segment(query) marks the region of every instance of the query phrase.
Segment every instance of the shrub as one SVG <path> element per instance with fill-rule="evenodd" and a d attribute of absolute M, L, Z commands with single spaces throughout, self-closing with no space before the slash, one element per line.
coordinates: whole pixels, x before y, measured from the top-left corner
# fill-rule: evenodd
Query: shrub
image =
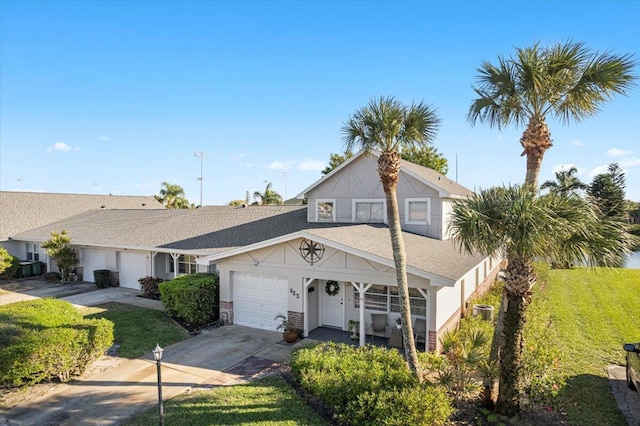
<path fill-rule="evenodd" d="M 219 316 L 219 293 L 218 278 L 215 274 L 197 273 L 179 277 L 172 280 L 163 282 L 159 286 L 162 302 L 168 315 L 175 319 L 191 330 L 200 328 L 217 320 Z"/>
<path fill-rule="evenodd" d="M 1 275 L 4 278 L 11 279 L 16 278 L 18 271 L 20 267 L 20 260 L 17 256 L 8 255 L 9 266 L 7 265 Z"/>
<path fill-rule="evenodd" d="M 39 299 L 0 306 L 0 386 L 16 386 L 32 384 L 57 377 L 60 381 L 67 381 L 72 374 L 81 374 L 87 366 L 105 352 L 113 342 L 113 323 L 103 319 L 85 320 L 82 316 L 70 303 L 53 299 Z"/>
<path fill-rule="evenodd" d="M 160 295 L 159 284 L 165 281 L 161 278 L 155 278 L 150 276 L 146 276 L 148 277 L 140 278 L 138 281 L 142 290 L 144 297 L 151 299 L 160 300 Z"/>
<path fill-rule="evenodd" d="M 94 270 L 94 281 L 97 287 L 103 289 L 111 286 L 111 271 L 109 270 Z"/>
<path fill-rule="evenodd" d="M 59 272 L 48 272 L 44 274 L 44 279 L 47 281 L 54 281 L 58 282 L 61 281 L 61 276 Z"/>

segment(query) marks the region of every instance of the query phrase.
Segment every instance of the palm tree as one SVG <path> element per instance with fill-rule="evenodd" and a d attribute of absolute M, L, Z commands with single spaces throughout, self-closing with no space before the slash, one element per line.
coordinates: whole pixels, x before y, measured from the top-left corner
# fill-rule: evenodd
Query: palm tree
<path fill-rule="evenodd" d="M 580 179 L 574 176 L 577 172 L 577 168 L 573 166 L 566 170 L 562 170 L 555 173 L 556 181 L 549 180 L 544 182 L 539 189 L 550 189 L 551 192 L 558 192 L 566 194 L 571 193 L 575 193 L 579 191 L 588 189 L 588 185 L 584 184 Z"/>
<path fill-rule="evenodd" d="M 633 239 L 619 223 L 599 221 L 597 205 L 572 193 L 551 193 L 540 197 L 527 185 L 504 188 L 490 188 L 454 204 L 450 224 L 454 241 L 466 252 L 478 251 L 485 255 L 505 254 L 508 262 L 504 277 L 503 301 L 506 301 L 502 329 L 500 339 L 500 359 L 499 392 L 496 407 L 501 414 L 514 415 L 519 409 L 519 388 L 523 342 L 522 333 L 532 295 L 531 290 L 536 281 L 533 260 L 541 260 L 570 262 L 575 261 L 589 265 L 613 265 L 621 254 L 629 252 Z"/>
<path fill-rule="evenodd" d="M 154 198 L 161 203 L 168 209 L 186 209 L 191 207 L 191 205 L 185 197 L 185 191 L 180 185 L 167 183 L 168 182 L 161 182 L 161 189 L 159 195 L 155 195 Z"/>
<path fill-rule="evenodd" d="M 256 199 L 257 203 L 261 205 L 272 205 L 276 204 L 279 205 L 283 203 L 283 200 L 281 195 L 272 189 L 272 183 L 268 182 L 265 189 L 264 193 L 260 193 L 259 191 L 255 191 L 253 195 L 254 199 Z"/>
<path fill-rule="evenodd" d="M 585 48 L 584 43 L 567 42 L 542 49 L 538 43 L 524 49 L 516 48 L 516 56 L 508 58 L 499 56 L 497 66 L 485 61 L 478 70 L 477 85 L 474 90 L 479 97 L 472 102 L 467 117 L 472 125 L 479 120 L 499 129 L 512 123 L 527 126 L 520 140 L 527 163 L 525 184 L 537 187 L 540 168 L 544 153 L 553 145 L 546 121 L 548 114 L 566 123 L 583 119 L 598 113 L 600 105 L 616 94 L 626 94 L 626 90 L 632 86 L 636 77 L 630 73 L 636 64 L 631 55 L 616 56 L 608 52 L 598 53 Z"/>
<path fill-rule="evenodd" d="M 426 145 L 434 140 L 440 121 L 433 109 L 421 102 L 407 106 L 392 97 L 382 97 L 372 100 L 365 106 L 355 112 L 343 126 L 342 131 L 346 150 L 354 151 L 367 150 L 377 150 L 381 152 L 378 161 L 378 171 L 385 194 L 387 209 L 387 215 L 394 259 L 400 304 L 405 355 L 412 373 L 421 380 L 416 350 L 413 337 L 406 271 L 406 256 L 402 234 L 396 193 L 401 159 L 400 153 L 403 148 Z"/>

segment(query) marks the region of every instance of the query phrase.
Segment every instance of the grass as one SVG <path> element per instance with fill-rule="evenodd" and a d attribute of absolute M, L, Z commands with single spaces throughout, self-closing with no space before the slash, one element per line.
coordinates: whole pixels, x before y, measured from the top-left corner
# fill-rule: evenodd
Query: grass
<path fill-rule="evenodd" d="M 281 377 L 267 377 L 245 384 L 215 388 L 211 390 L 186 393 L 179 395 L 164 403 L 165 424 L 172 425 L 244 425 L 258 426 L 263 425 L 325 425 L 324 420 L 302 401 L 291 387 Z M 158 425 L 158 413 L 155 406 L 128 420 L 124 425 Z"/>
<path fill-rule="evenodd" d="M 640 269 L 601 269 L 589 270 L 581 268 L 572 270 L 550 270 L 548 276 L 548 284 L 543 288 L 544 296 L 541 300 L 550 314 L 555 328 L 564 345 L 563 368 L 568 377 L 566 387 L 560 392 L 559 403 L 574 424 L 592 424 L 625 425 L 625 421 L 618 408 L 611 392 L 606 369 L 609 364 L 624 364 L 623 343 L 640 341 L 640 313 L 637 308 L 640 291 Z"/>
<path fill-rule="evenodd" d="M 85 318 L 106 318 L 114 323 L 114 342 L 121 345 L 118 355 L 127 358 L 136 358 L 152 350 L 157 343 L 164 347 L 183 340 L 189 337 L 187 332 L 163 312 L 119 303 L 107 303 L 94 307 L 88 307 L 80 310 Z"/>

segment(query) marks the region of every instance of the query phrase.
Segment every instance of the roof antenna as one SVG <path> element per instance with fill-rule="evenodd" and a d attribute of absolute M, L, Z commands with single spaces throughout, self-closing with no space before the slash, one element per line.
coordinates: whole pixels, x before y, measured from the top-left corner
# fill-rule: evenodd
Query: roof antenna
<path fill-rule="evenodd" d="M 458 155 L 456 152 L 455 159 L 455 169 L 456 183 L 458 183 Z"/>

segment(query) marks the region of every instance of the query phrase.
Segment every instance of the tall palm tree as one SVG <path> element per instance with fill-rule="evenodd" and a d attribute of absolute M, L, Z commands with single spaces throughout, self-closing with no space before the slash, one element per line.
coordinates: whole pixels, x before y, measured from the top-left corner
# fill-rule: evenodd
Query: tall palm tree
<path fill-rule="evenodd" d="M 575 193 L 582 190 L 583 191 L 587 189 L 588 185 L 584 184 L 581 180 L 574 175 L 578 172 L 577 168 L 572 166 L 567 170 L 562 170 L 555 173 L 556 181 L 549 180 L 544 182 L 540 187 L 541 190 L 550 189 L 551 192 L 558 192 L 566 194 L 571 193 Z"/>
<path fill-rule="evenodd" d="M 255 191 L 253 195 L 259 205 L 267 205 L 282 204 L 283 200 L 281 195 L 272 189 L 272 183 L 268 182 L 265 189 L 264 193 L 260 193 L 259 191 Z"/>
<path fill-rule="evenodd" d="M 402 329 L 405 353 L 411 371 L 420 380 L 418 359 L 412 332 L 410 304 L 406 271 L 406 256 L 400 221 L 396 191 L 397 187 L 402 149 L 415 146 L 424 146 L 433 141 L 437 132 L 440 122 L 434 110 L 422 102 L 407 107 L 394 97 L 382 97 L 371 100 L 368 104 L 355 112 L 343 126 L 342 131 L 346 150 L 354 151 L 367 150 L 377 150 L 381 152 L 378 161 L 378 171 L 385 193 L 388 221 L 395 266 L 401 312 Z"/>
<path fill-rule="evenodd" d="M 458 201 L 454 204 L 450 224 L 453 238 L 463 251 L 470 252 L 478 251 L 486 255 L 505 254 L 508 262 L 504 277 L 503 300 L 506 300 L 503 321 L 500 354 L 499 392 L 496 407 L 501 414 L 514 415 L 519 409 L 519 387 L 521 370 L 522 334 L 528 308 L 532 295 L 531 290 L 536 281 L 533 260 L 575 261 L 589 265 L 613 265 L 621 254 L 629 252 L 633 239 L 619 223 L 600 221 L 596 205 L 574 194 L 566 193 L 551 193 L 540 197 L 529 185 L 504 188 L 493 188 L 481 191 L 465 200 Z"/>
<path fill-rule="evenodd" d="M 478 120 L 499 129 L 512 123 L 527 126 L 520 140 L 527 162 L 525 183 L 536 188 L 543 155 L 552 145 L 551 135 L 545 119 L 549 114 L 565 123 L 581 120 L 596 114 L 602 104 L 616 94 L 624 94 L 634 83 L 633 69 L 636 64 L 631 55 L 614 55 L 608 52 L 598 53 L 585 48 L 584 44 L 570 41 L 546 48 L 540 47 L 539 43 L 523 49 L 517 47 L 515 57 L 506 58 L 499 56 L 497 66 L 485 61 L 478 70 L 477 85 L 474 90 L 478 96 L 471 104 L 467 117 L 473 126 Z"/>
<path fill-rule="evenodd" d="M 185 198 L 185 190 L 179 185 L 166 182 L 162 182 L 159 194 L 154 196 L 156 200 L 163 204 L 167 209 L 186 209 L 190 207 L 189 201 Z"/>

